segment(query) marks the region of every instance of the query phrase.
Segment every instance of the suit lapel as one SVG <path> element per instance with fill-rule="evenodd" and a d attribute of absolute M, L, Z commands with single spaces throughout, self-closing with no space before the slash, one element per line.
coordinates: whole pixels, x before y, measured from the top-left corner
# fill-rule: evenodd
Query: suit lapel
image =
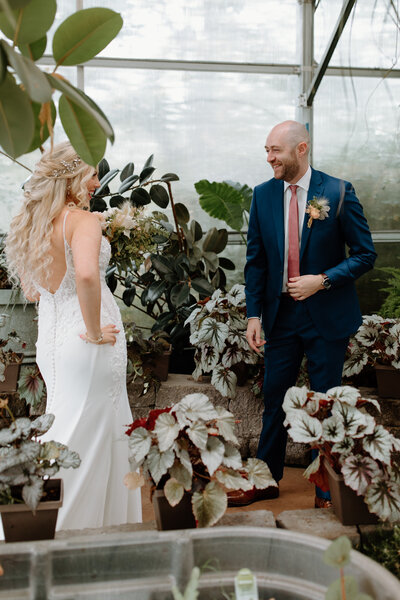
<path fill-rule="evenodd" d="M 322 178 L 319 172 L 312 169 L 312 173 L 307 198 L 307 204 L 315 196 L 320 197 L 323 191 L 322 186 Z M 307 246 L 312 229 L 312 225 L 310 228 L 306 225 L 310 216 L 305 212 L 304 218 L 301 241 L 300 254 L 300 264 L 304 253 Z"/>
<path fill-rule="evenodd" d="M 275 189 L 271 199 L 273 219 L 276 233 L 279 251 L 280 256 L 282 264 L 284 260 L 284 209 L 283 198 L 284 186 L 283 181 L 275 180 Z"/>

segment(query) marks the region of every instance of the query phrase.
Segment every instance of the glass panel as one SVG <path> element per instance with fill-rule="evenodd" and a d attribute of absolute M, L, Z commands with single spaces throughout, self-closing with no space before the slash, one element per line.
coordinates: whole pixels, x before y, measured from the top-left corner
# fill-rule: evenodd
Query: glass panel
<path fill-rule="evenodd" d="M 105 49 L 102 55 L 115 57 L 217 61 L 266 63 L 277 62 L 296 63 L 296 32 L 297 0 L 251 0 L 218 0 L 192 0 L 188 2 L 181 0 L 159 0 L 152 2 L 145 0 L 84 0 L 84 7 L 103 6 L 120 12 L 124 19 L 124 26 L 117 38 Z M 285 34 L 281 35 L 283 25 Z"/>
<path fill-rule="evenodd" d="M 398 99 L 400 94 L 400 79 L 353 78 L 325 77 L 316 96 L 314 122 L 314 167 L 352 182 L 365 209 L 371 229 L 378 230 L 399 229 L 400 218 L 399 173 L 400 168 Z"/>
<path fill-rule="evenodd" d="M 158 175 L 173 171 L 179 175 L 180 181 L 173 184 L 174 199 L 190 206 L 192 217 L 204 224 L 210 224 L 211 218 L 201 209 L 193 184 L 200 179 L 207 179 L 211 181 L 234 180 L 253 186 L 270 177 L 272 173 L 266 162 L 264 146 L 267 133 L 276 122 L 295 117 L 296 77 L 244 74 L 231 74 L 166 71 L 148 71 L 123 69 L 103 70 L 87 67 L 85 71 L 85 90 L 101 107 L 112 122 L 116 135 L 116 143 L 107 149 L 106 155 L 112 168 L 121 168 L 129 161 L 135 162 L 137 172 L 150 154 L 155 154 L 154 163 Z"/>
<path fill-rule="evenodd" d="M 387 0 L 364 0 L 356 3 L 350 16 L 331 60 L 331 65 L 335 65 L 374 68 L 385 68 L 389 69 L 395 66 L 400 57 L 399 30 L 399 18 L 395 14 L 395 4 Z M 315 13 L 315 57 L 318 62 L 321 58 L 327 45 L 343 4 L 342 0 L 321 0 Z"/>

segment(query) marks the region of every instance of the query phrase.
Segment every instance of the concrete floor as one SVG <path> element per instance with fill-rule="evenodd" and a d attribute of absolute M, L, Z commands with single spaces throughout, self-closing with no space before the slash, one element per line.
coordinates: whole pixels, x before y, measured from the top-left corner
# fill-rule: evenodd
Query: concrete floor
<path fill-rule="evenodd" d="M 276 499 L 260 501 L 245 507 L 228 508 L 227 513 L 242 512 L 256 510 L 267 510 L 272 511 L 275 517 L 282 512 L 288 510 L 297 510 L 314 508 L 314 486 L 309 483 L 303 476 L 304 468 L 286 467 L 284 472 L 284 476 L 280 484 L 280 496 Z M 143 523 L 154 520 L 154 514 L 152 505 L 150 499 L 150 487 L 147 483 L 142 489 L 142 497 Z"/>

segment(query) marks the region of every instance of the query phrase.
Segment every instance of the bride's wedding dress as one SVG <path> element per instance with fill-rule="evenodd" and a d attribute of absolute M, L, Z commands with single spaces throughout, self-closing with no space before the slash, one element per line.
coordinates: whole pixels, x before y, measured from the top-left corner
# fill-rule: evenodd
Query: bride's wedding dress
<path fill-rule="evenodd" d="M 127 424 L 131 423 L 132 419 L 126 388 L 126 344 L 120 313 L 114 298 L 105 281 L 105 272 L 111 256 L 110 244 L 102 237 L 99 260 L 101 283 L 101 325 L 114 324 L 120 331 L 115 345 L 97 345 L 83 341 L 79 336 L 86 331 L 77 295 L 72 251 L 65 238 L 65 224 L 68 213 L 64 217 L 63 230 L 66 265 L 66 273 L 57 291 L 52 293 L 38 286 L 40 292 L 37 351 L 37 362 L 46 384 L 47 392 L 46 412 L 55 414 L 54 426 L 40 439 L 59 441 L 80 454 L 82 463 L 78 469 L 63 469 L 58 473 L 64 482 L 64 503 L 58 514 L 57 529 L 70 529 L 93 528 L 141 521 L 141 507 L 140 490 L 130 491 L 123 485 L 123 477 L 129 471 L 128 454 L 128 438 L 124 432 Z"/>

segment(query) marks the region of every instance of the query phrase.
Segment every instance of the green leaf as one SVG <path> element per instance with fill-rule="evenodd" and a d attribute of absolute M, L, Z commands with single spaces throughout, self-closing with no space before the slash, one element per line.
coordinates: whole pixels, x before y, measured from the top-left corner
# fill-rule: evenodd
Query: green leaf
<path fill-rule="evenodd" d="M 236 269 L 236 265 L 229 259 L 225 257 L 219 257 L 219 266 L 224 269 L 229 270 L 234 270 Z"/>
<path fill-rule="evenodd" d="M 34 61 L 36 61 L 43 56 L 47 45 L 47 35 L 29 44 L 19 44 L 19 49 L 22 54 L 26 57 Z"/>
<path fill-rule="evenodd" d="M 84 162 L 95 167 L 104 155 L 106 144 L 106 135 L 96 119 L 66 96 L 62 94 L 59 100 L 59 112 L 61 121 L 64 129 L 72 145 Z"/>
<path fill-rule="evenodd" d="M 225 449 L 224 443 L 215 436 L 208 436 L 206 447 L 200 451 L 201 458 L 209 473 L 211 477 L 216 470 L 221 464 L 223 460 Z"/>
<path fill-rule="evenodd" d="M 142 427 L 137 427 L 131 434 L 129 438 L 129 444 L 130 456 L 133 457 L 137 464 L 140 464 L 147 455 L 150 449 L 152 442 L 152 436 L 146 429 Z"/>
<path fill-rule="evenodd" d="M 158 439 L 159 451 L 164 452 L 170 449 L 173 445 L 175 440 L 179 433 L 180 427 L 176 419 L 173 414 L 167 413 L 161 413 L 156 420 L 154 428 L 154 432 Z"/>
<path fill-rule="evenodd" d="M 131 175 L 128 177 L 126 177 L 120 186 L 118 190 L 119 193 L 121 194 L 128 190 L 138 179 L 140 177 L 137 175 Z"/>
<path fill-rule="evenodd" d="M 153 281 L 148 288 L 147 299 L 148 303 L 153 303 L 161 297 L 168 287 L 168 284 L 164 281 Z"/>
<path fill-rule="evenodd" d="M 186 491 L 190 491 L 192 486 L 192 472 L 187 469 L 182 463 L 176 460 L 174 464 L 169 471 L 171 477 L 175 478 L 178 482 L 182 484 Z M 180 460 L 181 458 L 178 450 L 177 455 Z M 189 456 L 187 451 L 181 451 L 186 453 L 187 457 Z"/>
<path fill-rule="evenodd" d="M 31 143 L 34 132 L 34 116 L 29 97 L 16 83 L 11 74 L 8 74 L 0 87 L 0 144 L 3 149 L 14 158 L 19 156 L 27 151 Z"/>
<path fill-rule="evenodd" d="M 130 162 L 122 169 L 120 176 L 120 181 L 122 182 L 129 177 L 133 175 L 134 171 L 134 163 Z"/>
<path fill-rule="evenodd" d="M 151 260 L 154 267 L 161 275 L 166 275 L 164 274 L 172 273 L 174 270 L 172 262 L 165 256 L 161 255 L 151 255 Z"/>
<path fill-rule="evenodd" d="M 190 291 L 189 285 L 185 282 L 186 283 L 178 283 L 171 289 L 170 298 L 172 305 L 177 308 L 188 302 Z"/>
<path fill-rule="evenodd" d="M 243 477 L 235 470 L 229 469 L 224 470 L 216 472 L 216 477 L 219 482 L 225 487 L 232 490 L 239 490 L 239 489 L 247 491 L 253 488 L 253 484 Z"/>
<path fill-rule="evenodd" d="M 227 506 L 227 495 L 218 483 L 213 481 L 208 483 L 202 492 L 195 492 L 192 499 L 193 511 L 199 527 L 208 527 L 213 525 L 222 517 L 226 510 Z"/>
<path fill-rule="evenodd" d="M 108 170 L 108 171 L 100 180 L 100 187 L 96 189 L 94 196 L 95 195 L 100 195 L 112 180 L 115 178 L 119 171 L 119 169 L 114 169 L 112 170 Z"/>
<path fill-rule="evenodd" d="M 235 373 L 222 365 L 218 365 L 213 371 L 211 380 L 211 384 L 220 392 L 223 397 L 233 398 L 236 392 L 237 377 Z"/>
<path fill-rule="evenodd" d="M 220 219 L 226 222 L 228 226 L 237 231 L 241 230 L 243 226 L 243 210 L 242 205 L 243 197 L 241 193 L 227 183 L 210 182 L 206 179 L 195 183 L 195 188 L 200 197 L 200 205 L 210 216 Z"/>
<path fill-rule="evenodd" d="M 147 461 L 147 465 L 149 469 L 151 477 L 157 485 L 162 477 L 173 464 L 175 456 L 173 450 L 171 449 L 161 453 L 156 445 L 152 445 L 148 453 Z"/>
<path fill-rule="evenodd" d="M 33 367 L 34 368 L 26 368 L 22 370 L 18 382 L 18 393 L 20 398 L 24 400 L 33 407 L 39 404 L 43 396 L 44 388 L 44 382 L 37 369 Z"/>
<path fill-rule="evenodd" d="M 242 197 L 242 206 L 245 211 L 250 212 L 251 202 L 252 202 L 253 190 L 246 184 L 243 185 L 237 182 L 232 181 L 228 180 L 224 182 L 232 187 L 241 193 Z"/>
<path fill-rule="evenodd" d="M 205 296 L 213 295 L 214 289 L 208 281 L 202 278 L 195 278 L 191 280 L 191 284 L 194 290 Z"/>
<path fill-rule="evenodd" d="M 47 74 L 51 86 L 64 94 L 68 98 L 90 114 L 98 123 L 109 140 L 113 143 L 114 141 L 114 132 L 110 123 L 104 113 L 96 103 L 83 92 L 74 86 L 67 80 L 59 77 L 55 74 Z"/>
<path fill-rule="evenodd" d="M 6 76 L 7 72 L 7 68 L 8 62 L 7 57 L 0 43 L 0 85 L 2 84 Z"/>
<path fill-rule="evenodd" d="M 130 200 L 134 206 L 143 206 L 151 203 L 151 198 L 149 193 L 143 188 L 139 188 L 133 190 L 130 197 Z M 138 176 L 133 176 L 136 177 Z"/>
<path fill-rule="evenodd" d="M 271 473 L 266 463 L 260 459 L 254 458 L 250 458 L 246 461 L 245 470 L 247 472 L 249 481 L 258 489 L 264 489 L 271 486 L 275 487 L 278 485 L 273 478 Z"/>
<path fill-rule="evenodd" d="M 177 220 L 179 224 L 184 224 L 188 223 L 190 219 L 190 215 L 188 210 L 185 205 L 181 203 L 177 203 L 176 205 L 175 203 L 175 208 Z"/>
<path fill-rule="evenodd" d="M 350 563 L 350 554 L 352 547 L 350 540 L 347 536 L 341 536 L 332 542 L 324 553 L 323 559 L 325 563 L 334 567 L 341 568 Z"/>
<path fill-rule="evenodd" d="M 11 10 L 13 10 L 24 7 L 25 6 L 31 2 L 33 0 L 7 0 L 9 6 Z M 0 12 L 2 12 L 4 10 L 0 4 Z"/>
<path fill-rule="evenodd" d="M 158 184 L 154 184 L 150 190 L 150 194 L 151 198 L 159 207 L 163 209 L 167 208 L 169 202 L 169 198 L 168 194 L 166 190 L 163 186 Z"/>
<path fill-rule="evenodd" d="M 139 178 L 141 183 L 145 182 L 153 173 L 155 170 L 155 168 L 151 166 L 146 166 L 142 171 Z"/>
<path fill-rule="evenodd" d="M 151 154 L 146 161 L 143 167 L 142 173 L 146 168 L 147 168 L 152 166 L 153 162 L 154 156 L 155 155 Z"/>
<path fill-rule="evenodd" d="M 100 182 L 106 174 L 110 171 L 110 167 L 108 161 L 104 158 L 99 162 L 98 167 L 98 176 Z"/>
<path fill-rule="evenodd" d="M 43 129 L 43 134 L 41 138 L 41 132 L 42 126 L 39 119 L 39 115 L 42 105 L 38 103 L 32 102 L 31 104 L 34 116 L 35 129 L 33 139 L 30 147 L 28 152 L 30 152 L 41 146 L 49 137 L 50 135 L 48 128 L 47 123 L 44 124 Z M 53 101 L 51 101 L 51 119 L 53 126 L 55 122 L 57 113 L 55 105 Z"/>
<path fill-rule="evenodd" d="M 194 242 L 195 242 L 199 241 L 202 237 L 203 236 L 203 232 L 201 226 L 197 221 L 193 220 L 190 224 L 190 231 L 193 237 Z"/>
<path fill-rule="evenodd" d="M 165 173 L 160 179 L 167 182 L 170 181 L 178 181 L 179 179 L 178 175 L 177 175 L 173 173 Z"/>
<path fill-rule="evenodd" d="M 228 233 L 226 229 L 220 229 L 218 230 L 214 227 L 209 230 L 206 235 L 203 241 L 203 252 L 214 252 L 218 254 L 224 250 L 227 244 L 228 238 Z"/>
<path fill-rule="evenodd" d="M 57 8 L 56 0 L 31 0 L 28 4 L 13 11 L 16 23 L 19 28 L 17 37 L 14 41 L 15 33 L 15 28 L 10 22 L 5 13 L 0 12 L 0 28 L 6 36 L 18 45 L 23 44 L 29 44 L 43 38 L 51 26 L 54 20 Z"/>
<path fill-rule="evenodd" d="M 172 507 L 177 506 L 183 498 L 184 492 L 184 488 L 182 484 L 172 477 L 165 483 L 164 489 L 164 493 L 167 500 Z"/>
<path fill-rule="evenodd" d="M 40 416 L 32 421 L 31 425 L 32 429 L 35 433 L 35 435 L 42 435 L 48 431 L 51 427 L 55 419 L 54 414 L 48 413 Z"/>
<path fill-rule="evenodd" d="M 136 286 L 132 286 L 124 290 L 122 297 L 122 299 L 126 306 L 131 306 L 136 295 Z"/>
<path fill-rule="evenodd" d="M 1 40 L 2 47 L 6 54 L 9 63 L 14 69 L 25 88 L 26 92 L 34 101 L 42 103 L 47 102 L 51 100 L 52 92 L 51 88 L 44 73 L 36 66 L 34 62 L 14 50 L 3 40 Z"/>
<path fill-rule="evenodd" d="M 114 195 L 116 196 L 112 196 L 110 200 L 110 207 L 121 207 L 123 203 L 127 201 L 128 200 L 124 197 L 120 195 Z"/>
<path fill-rule="evenodd" d="M 84 63 L 92 59 L 108 45 L 116 36 L 124 23 L 120 14 L 112 10 L 105 8 L 89 8 L 76 12 L 63 21 L 56 31 L 53 38 L 53 54 L 58 66 L 61 65 L 76 65 Z"/>
<path fill-rule="evenodd" d="M 357 582 L 354 577 L 345 575 L 344 578 L 344 582 L 345 596 L 346 600 L 356 600 L 358 592 L 358 586 Z M 325 600 L 343 600 L 342 591 L 341 581 L 342 580 L 338 579 L 331 583 L 326 592 Z"/>

